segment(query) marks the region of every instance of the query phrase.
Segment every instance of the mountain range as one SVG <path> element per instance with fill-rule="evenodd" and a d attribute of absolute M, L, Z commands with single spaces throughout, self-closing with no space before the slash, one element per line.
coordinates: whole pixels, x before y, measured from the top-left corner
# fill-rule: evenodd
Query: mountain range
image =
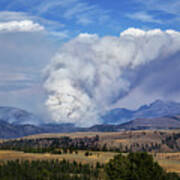
<path fill-rule="evenodd" d="M 125 123 L 125 122 L 139 118 L 156 118 L 160 117 L 169 116 L 179 115 L 180 113 L 180 103 L 169 101 L 165 102 L 161 100 L 157 100 L 152 103 L 148 105 L 144 105 L 139 108 L 136 110 L 131 110 L 123 108 L 119 108 L 113 109 L 110 111 L 109 111 L 102 117 L 104 125 L 105 124 L 118 124 Z"/>
<path fill-rule="evenodd" d="M 34 114 L 18 108 L 12 107 L 4 107 L 0 106 L 0 120 L 11 124 L 18 125 L 29 124 L 38 125 L 40 121 L 40 118 L 35 115 Z"/>
<path fill-rule="evenodd" d="M 9 122 L 0 121 L 0 137 L 1 139 L 4 138 L 2 139 L 11 138 L 21 137 L 33 134 L 38 134 L 46 132 L 40 127 L 32 125 L 18 125 L 7 123 Z"/>
<path fill-rule="evenodd" d="M 73 124 L 40 124 L 41 121 L 39 117 L 38 117 L 33 114 L 21 109 L 10 107 L 0 107 L 0 138 L 11 138 L 20 137 L 28 135 L 43 133 L 53 133 L 76 132 L 84 132 L 91 131 L 98 132 L 96 131 L 105 132 L 113 132 L 125 130 L 151 129 L 180 129 L 180 103 L 172 102 L 166 102 L 158 100 L 149 105 L 145 105 L 136 110 L 131 110 L 123 108 L 117 108 L 110 111 L 105 114 L 102 118 L 103 122 L 101 124 L 86 128 L 78 127 Z"/>

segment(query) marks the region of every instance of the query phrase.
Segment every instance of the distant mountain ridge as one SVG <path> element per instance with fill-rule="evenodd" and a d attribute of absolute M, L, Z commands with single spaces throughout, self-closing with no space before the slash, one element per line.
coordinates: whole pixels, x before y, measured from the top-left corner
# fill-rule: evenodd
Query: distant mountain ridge
<path fill-rule="evenodd" d="M 10 107 L 0 107 L 0 138 L 13 138 L 20 137 L 28 135 L 44 133 L 54 133 L 77 132 L 87 132 L 91 131 L 98 132 L 115 132 L 125 130 L 151 129 L 180 129 L 180 103 L 170 102 L 165 102 L 158 100 L 149 105 L 145 105 L 134 111 L 123 108 L 117 108 L 112 110 L 108 112 L 102 117 L 103 121 L 102 124 L 92 126 L 87 128 L 77 127 L 73 124 L 69 123 L 59 124 L 40 124 L 40 119 L 36 116 L 24 110 L 16 108 Z"/>
<path fill-rule="evenodd" d="M 139 118 L 119 125 L 117 125 L 116 129 L 133 130 L 150 129 L 180 129 L 180 116 L 176 115 L 178 116 L 169 116 L 154 118 Z"/>
<path fill-rule="evenodd" d="M 167 116 L 171 116 L 180 114 L 180 103 L 174 102 L 169 101 L 165 102 L 161 100 L 157 100 L 155 101 L 149 105 L 144 105 L 139 108 L 136 110 L 131 110 L 123 108 L 119 108 L 113 109 L 110 111 L 109 111 L 102 117 L 103 123 L 108 124 L 118 124 L 125 123 L 125 122 L 139 118 L 155 118 Z"/>
<path fill-rule="evenodd" d="M 180 103 L 174 102 L 165 102 L 161 100 L 157 100 L 152 103 L 148 105 L 144 105 L 139 108 L 136 110 L 131 110 L 124 108 L 116 108 L 109 111 L 102 116 L 102 124 L 120 124 L 139 118 L 155 118 L 167 116 L 180 115 Z M 0 106 L 0 120 L 13 124 L 20 125 L 26 124 L 37 125 L 43 122 L 40 118 L 33 114 L 21 109 L 12 107 L 4 107 Z"/>
<path fill-rule="evenodd" d="M 14 138 L 21 137 L 29 135 L 47 133 L 57 133 L 88 132 L 117 132 L 127 130 L 134 130 L 161 129 L 180 129 L 180 116 L 166 116 L 168 117 L 154 118 L 145 119 L 147 118 L 136 119 L 122 124 L 112 125 L 114 124 L 101 124 L 92 126 L 87 128 L 77 127 L 72 124 L 45 124 L 37 126 L 31 125 L 16 125 L 1 121 L 0 122 L 0 137 L 1 139 Z"/>
<path fill-rule="evenodd" d="M 18 125 L 7 123 L 9 122 L 0 121 L 0 138 L 12 138 L 21 137 L 32 134 L 38 134 L 46 132 L 40 127 L 39 127 L 32 125 Z"/>
<path fill-rule="evenodd" d="M 40 118 L 36 116 L 33 114 L 21 109 L 12 107 L 4 107 L 0 106 L 0 120 L 8 123 L 19 125 L 27 124 L 36 125 L 40 122 Z"/>

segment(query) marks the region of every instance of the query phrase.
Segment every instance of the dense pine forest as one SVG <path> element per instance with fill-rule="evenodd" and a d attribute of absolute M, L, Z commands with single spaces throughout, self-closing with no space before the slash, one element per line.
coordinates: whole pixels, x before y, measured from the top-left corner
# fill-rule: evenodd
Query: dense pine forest
<path fill-rule="evenodd" d="M 21 162 L 17 160 L 18 161 L 9 161 L 0 166 L 0 179 L 3 180 L 62 180 L 90 180 L 90 179 L 94 180 L 98 179 L 99 173 L 101 167 L 100 164 L 97 164 L 96 167 L 90 166 L 89 164 L 85 164 L 77 163 L 75 162 L 71 163 L 65 160 L 61 161 L 56 160 L 48 161 L 47 160 L 41 161 L 25 161 Z"/>

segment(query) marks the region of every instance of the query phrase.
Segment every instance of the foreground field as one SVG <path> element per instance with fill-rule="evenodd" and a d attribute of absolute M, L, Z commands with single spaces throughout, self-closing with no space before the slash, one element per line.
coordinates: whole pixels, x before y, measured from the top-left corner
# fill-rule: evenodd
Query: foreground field
<path fill-rule="evenodd" d="M 0 163 L 10 160 L 17 160 L 15 159 L 24 160 L 51 160 L 56 159 L 61 160 L 65 159 L 71 162 L 75 161 L 88 164 L 95 164 L 98 162 L 102 163 L 106 163 L 116 155 L 118 153 L 108 152 L 90 152 L 93 154 L 89 156 L 85 156 L 85 152 L 87 151 L 78 151 L 78 154 L 72 153 L 74 154 L 63 154 L 59 155 L 51 154 L 47 153 L 43 154 L 25 153 L 17 151 L 0 151 Z"/>
<path fill-rule="evenodd" d="M 161 166 L 168 172 L 175 172 L 179 174 L 180 174 L 180 152 L 176 153 L 158 153 L 154 156 L 156 160 L 157 160 L 160 165 Z"/>
<path fill-rule="evenodd" d="M 10 151 L 0 151 L 0 163 L 7 162 L 5 161 L 12 160 L 17 160 L 15 159 L 24 160 L 30 160 L 28 161 L 37 160 L 54 160 L 56 159 L 61 160 L 65 159 L 70 161 L 71 162 L 75 161 L 80 162 L 85 164 L 89 163 L 88 164 L 94 165 L 98 162 L 102 163 L 106 163 L 116 155 L 118 154 L 114 152 L 90 152 L 93 154 L 89 156 L 85 156 L 85 152 L 87 151 L 78 151 L 78 154 L 72 153 L 74 154 L 66 154 L 56 155 L 47 153 L 43 154 L 23 153 L 24 152 Z M 180 152 L 176 153 L 159 153 L 153 154 L 154 157 L 163 168 L 168 172 L 175 172 L 179 174 L 180 174 Z"/>
<path fill-rule="evenodd" d="M 12 140 L 4 140 L 0 141 L 0 145 L 1 149 L 0 154 L 0 164 L 8 160 L 17 160 L 15 159 L 24 160 L 52 160 L 56 159 L 61 160 L 65 159 L 71 162 L 73 161 L 80 162 L 86 164 L 94 165 L 98 162 L 103 164 L 108 162 L 119 152 L 124 152 L 125 154 L 129 152 L 147 152 L 153 155 L 154 159 L 168 172 L 175 172 L 180 174 L 180 130 L 143 130 L 139 131 L 127 131 L 108 133 L 89 132 L 81 133 L 53 134 L 42 134 L 30 136 L 25 137 Z M 56 150 L 60 150 L 62 152 L 58 154 Z M 85 155 L 87 151 L 91 155 Z M 8 151 L 13 150 L 15 151 Z"/>

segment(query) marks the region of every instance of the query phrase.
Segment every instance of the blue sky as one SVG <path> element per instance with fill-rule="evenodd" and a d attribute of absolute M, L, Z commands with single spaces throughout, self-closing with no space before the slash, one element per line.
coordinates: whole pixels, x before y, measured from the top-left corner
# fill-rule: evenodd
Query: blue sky
<path fill-rule="evenodd" d="M 111 2 L 106 0 L 102 1 L 88 0 L 42 0 L 44 1 L 36 0 L 29 0 L 25 1 L 21 0 L 13 0 L 15 1 L 7 0 L 2 0 L 0 3 L 0 8 L 1 12 L 15 12 L 18 14 L 11 17 L 12 19 L 25 18 L 32 19 L 45 27 L 47 31 L 56 32 L 60 32 L 60 34 L 70 38 L 81 32 L 97 33 L 103 35 L 119 34 L 119 32 L 130 27 L 146 28 L 146 29 L 150 28 L 173 29 L 178 30 L 180 23 L 179 19 L 180 17 L 180 4 L 178 0 L 151 0 L 147 1 L 139 0 L 130 0 L 128 1 L 124 0 Z"/>
<path fill-rule="evenodd" d="M 120 0 L 113 1 L 105 0 L 101 1 L 93 0 L 22 0 L 1 0 L 0 3 L 0 64 L 0 105 L 15 106 L 39 113 L 39 114 L 44 113 L 43 103 L 46 98 L 46 93 L 43 87 L 43 69 L 50 63 L 51 59 L 63 43 L 68 41 L 75 37 L 81 33 L 97 34 L 101 37 L 106 36 L 118 36 L 123 31 L 131 27 L 137 28 L 145 30 L 156 29 L 166 30 L 171 29 L 179 31 L 180 23 L 180 1 L 178 0 Z M 154 96 L 153 98 L 158 98 L 158 96 Z M 125 103 L 127 107 L 129 105 Z"/>

